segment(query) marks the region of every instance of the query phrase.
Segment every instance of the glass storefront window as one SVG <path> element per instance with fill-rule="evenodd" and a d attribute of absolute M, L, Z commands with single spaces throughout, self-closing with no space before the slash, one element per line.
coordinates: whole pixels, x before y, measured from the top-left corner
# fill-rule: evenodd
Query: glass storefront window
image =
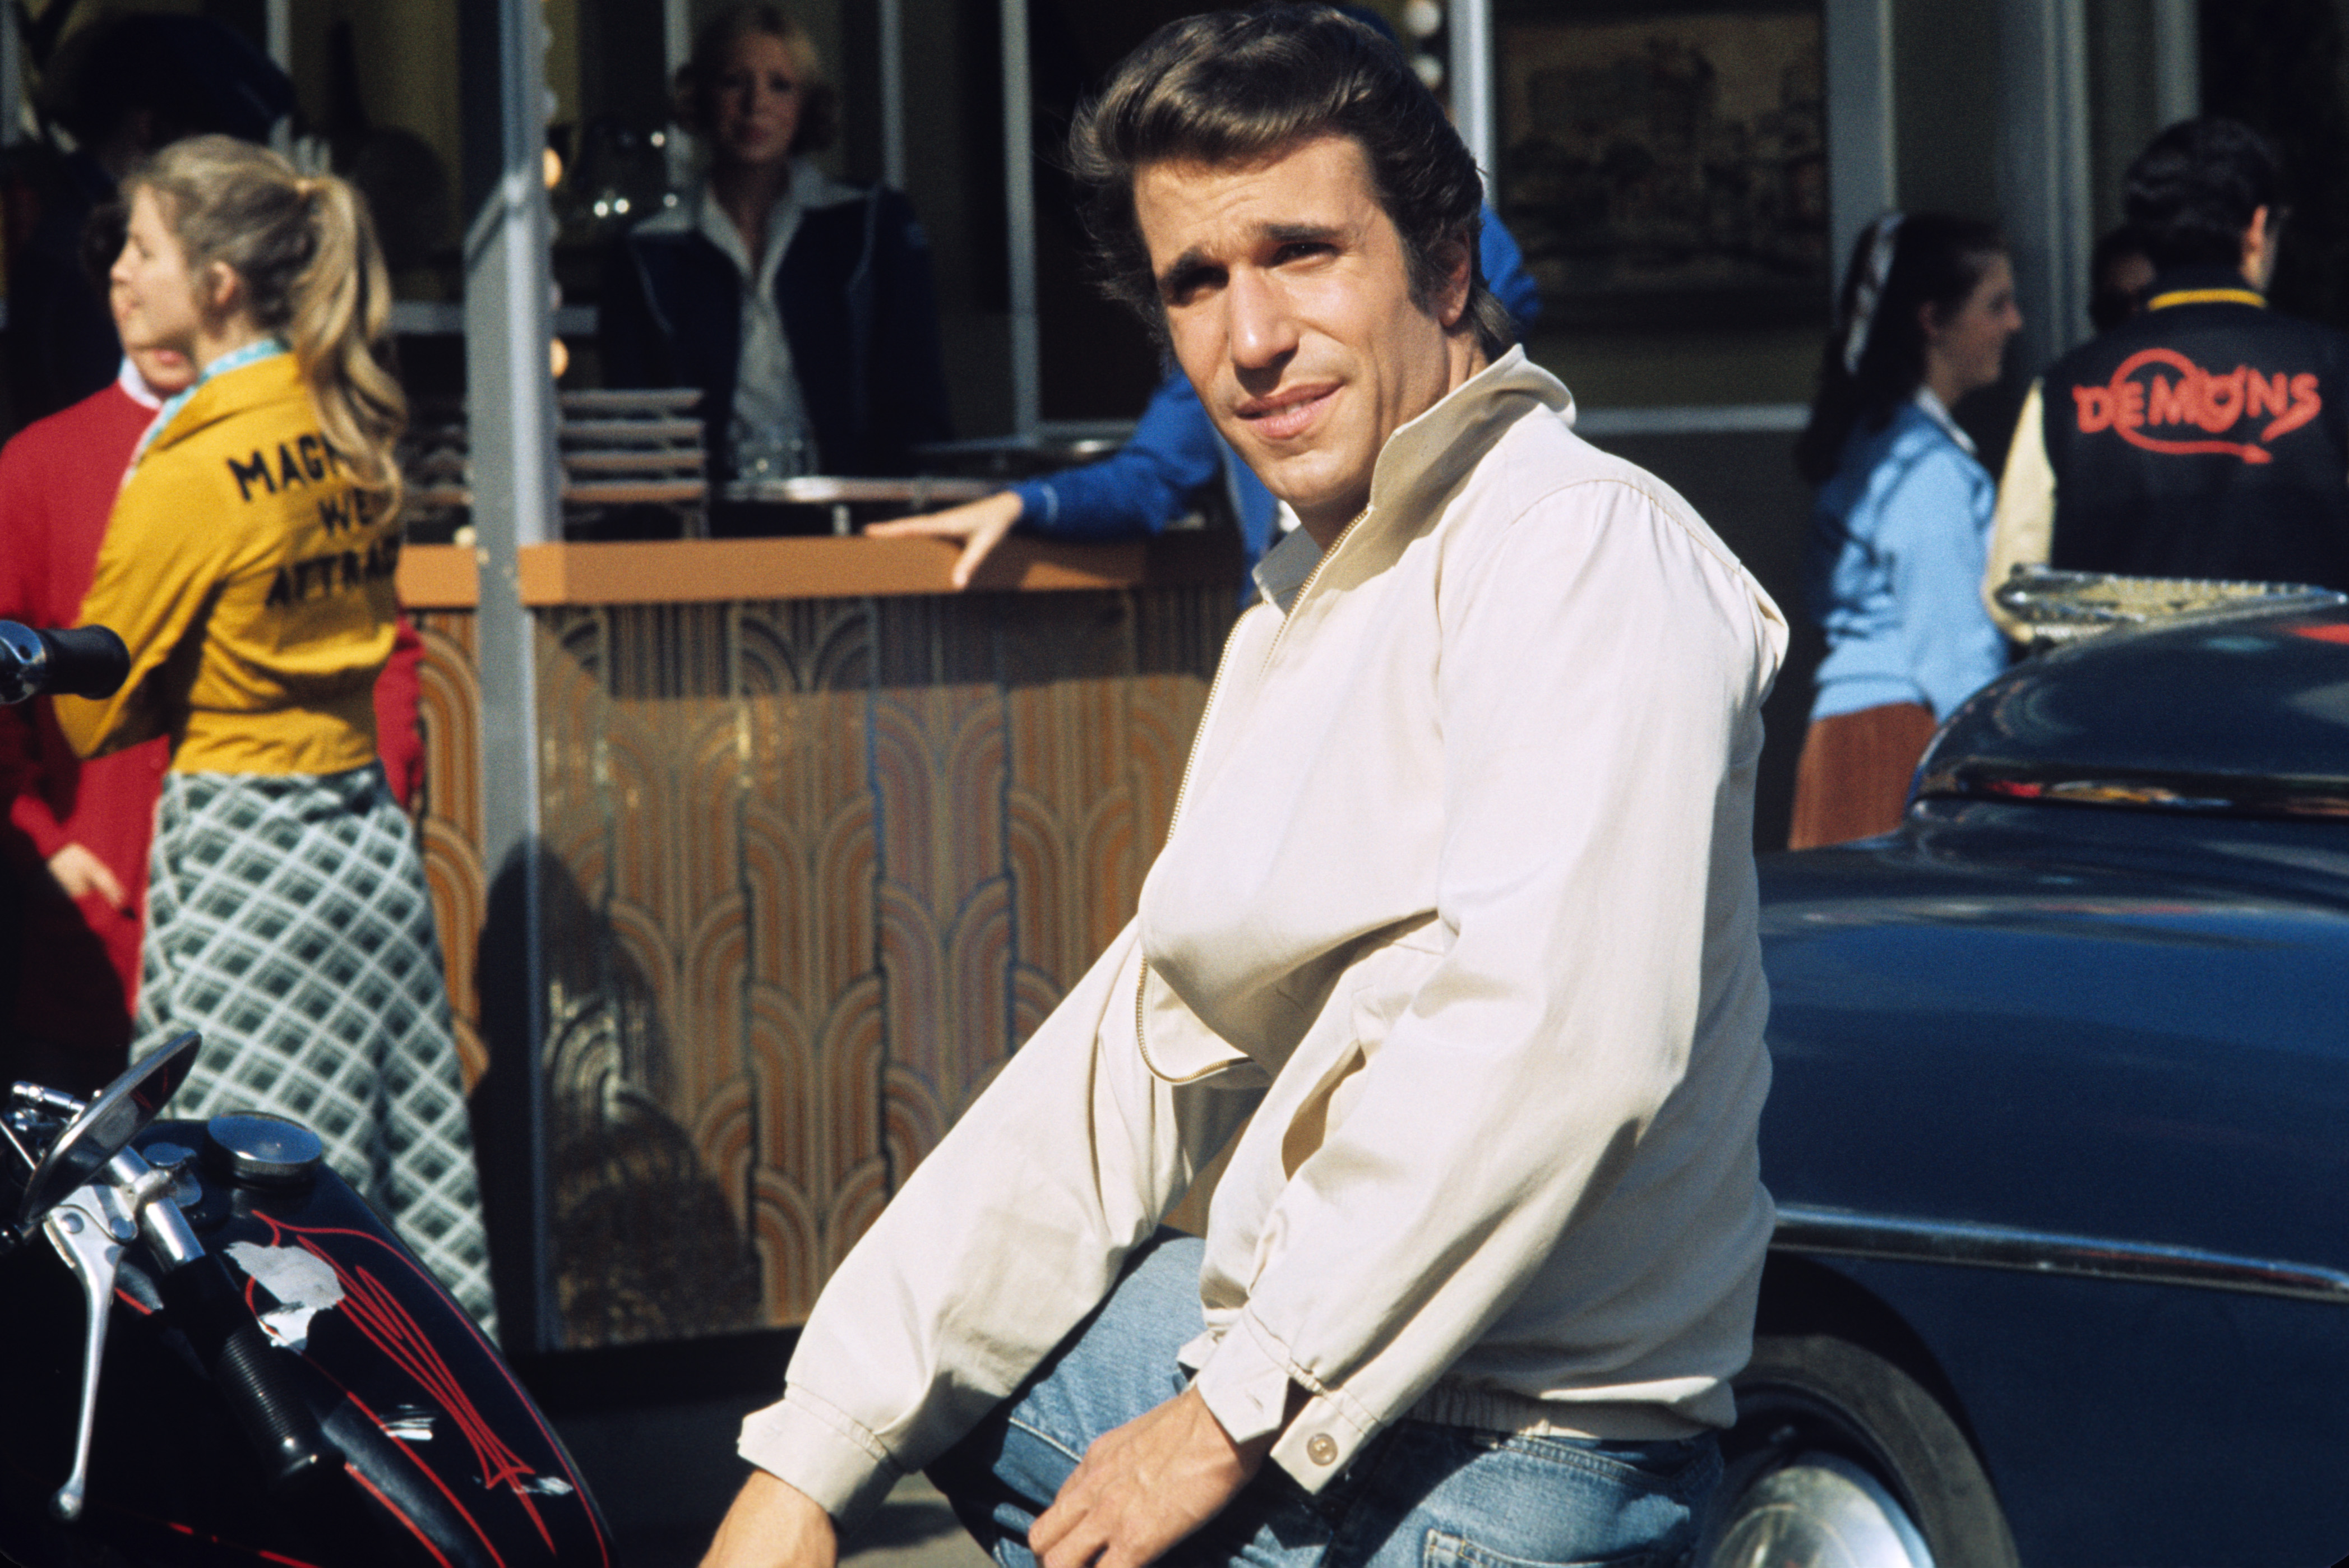
<path fill-rule="evenodd" d="M 1705 0 L 1665 6 L 1620 0 L 1497 0 L 1494 6 L 1495 202 L 1541 292 L 1542 316 L 1528 350 L 1567 377 L 1580 396 L 1605 403 L 1744 403 L 1806 399 L 1830 279 L 1822 20 L 1816 0 Z"/>

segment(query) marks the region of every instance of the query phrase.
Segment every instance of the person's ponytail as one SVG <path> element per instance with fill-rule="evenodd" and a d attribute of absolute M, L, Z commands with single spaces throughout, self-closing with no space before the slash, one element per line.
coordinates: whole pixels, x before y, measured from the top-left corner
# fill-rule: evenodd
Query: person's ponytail
<path fill-rule="evenodd" d="M 397 512 L 403 486 L 392 449 L 406 423 L 405 394 L 376 354 L 390 315 L 389 277 L 364 202 L 348 182 L 331 175 L 303 175 L 283 157 L 266 149 L 220 135 L 173 142 L 129 175 L 125 198 L 141 188 L 153 191 L 184 250 L 191 275 L 219 261 L 238 275 L 254 323 L 285 341 L 309 389 L 324 438 L 358 486 L 378 506 Z"/>
<path fill-rule="evenodd" d="M 1945 318 L 1961 309 L 1984 275 L 1992 257 L 2004 253 L 2005 243 L 1995 225 L 1950 213 L 1886 213 L 1859 235 L 1846 270 L 1835 325 L 1827 336 L 1808 424 L 1795 446 L 1797 470 L 1812 484 L 1823 484 L 1837 472 L 1846 444 L 1855 429 L 1880 430 L 1923 382 L 1927 367 L 1926 306 Z"/>
<path fill-rule="evenodd" d="M 388 322 L 390 300 L 388 274 L 364 202 L 352 186 L 339 178 L 323 174 L 297 181 L 307 207 L 316 245 L 309 263 L 295 279 L 284 334 L 310 389 L 325 438 L 349 463 L 357 484 L 397 511 L 403 486 L 392 449 L 407 422 L 404 391 L 373 352 Z"/>

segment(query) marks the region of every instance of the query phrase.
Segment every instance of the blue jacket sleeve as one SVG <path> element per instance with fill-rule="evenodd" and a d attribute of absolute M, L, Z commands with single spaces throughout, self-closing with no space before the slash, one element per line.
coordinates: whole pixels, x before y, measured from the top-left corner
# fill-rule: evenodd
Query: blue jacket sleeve
<path fill-rule="evenodd" d="M 1103 540 L 1154 536 L 1183 511 L 1185 497 L 1219 472 L 1221 454 L 1213 427 L 1185 377 L 1177 369 L 1159 386 L 1132 437 L 1118 452 L 1100 461 L 1013 487 L 1023 501 L 1023 520 L 1040 532 L 1061 538 Z"/>
<path fill-rule="evenodd" d="M 1978 591 L 1985 563 L 1994 490 L 1986 472 L 1954 449 L 1942 446 L 1920 455 L 1886 497 L 1878 524 L 1878 545 L 1889 561 L 1904 661 L 1938 721 L 2006 667 L 2006 642 L 1988 616 Z"/>
<path fill-rule="evenodd" d="M 1542 307 L 1537 286 L 1525 269 L 1520 248 L 1490 206 L 1482 208 L 1478 258 L 1487 286 L 1511 315 L 1520 333 L 1529 331 L 1540 317 Z"/>

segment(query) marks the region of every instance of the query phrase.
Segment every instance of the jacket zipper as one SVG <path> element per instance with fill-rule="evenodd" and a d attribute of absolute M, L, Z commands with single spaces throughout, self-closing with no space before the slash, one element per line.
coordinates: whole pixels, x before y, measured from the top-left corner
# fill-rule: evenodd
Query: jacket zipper
<path fill-rule="evenodd" d="M 1225 675 L 1226 662 L 1220 658 L 1203 711 L 1202 719 L 1188 756 L 1170 817 L 1167 836 L 1170 841 L 1181 816 Z M 1260 670 L 1268 670 L 1296 613 L 1344 541 L 1371 511 L 1367 504 L 1340 531 L 1305 579 L 1268 649 Z M 1213 1075 L 1218 1068 L 1181 1079 L 1173 1078 L 1160 1068 L 1150 1054 L 1145 1026 L 1146 990 L 1150 969 L 1146 952 L 1141 955 L 1134 1003 L 1137 1048 L 1152 1073 L 1173 1085 L 1192 1082 Z"/>
<path fill-rule="evenodd" d="M 1339 550 L 1359 524 L 1370 514 L 1371 507 L 1366 505 L 1341 530 L 1300 585 L 1291 603 L 1291 613 L 1284 618 L 1268 648 L 1259 670 L 1268 670 L 1292 621 L 1296 608 L 1301 605 Z M 1178 788 L 1177 807 L 1178 812 L 1183 791 Z M 1184 787 L 1189 782 L 1187 766 Z"/>

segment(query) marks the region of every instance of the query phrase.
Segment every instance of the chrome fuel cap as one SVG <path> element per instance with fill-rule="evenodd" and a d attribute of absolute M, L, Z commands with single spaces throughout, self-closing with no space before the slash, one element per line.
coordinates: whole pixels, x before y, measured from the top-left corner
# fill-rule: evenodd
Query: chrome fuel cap
<path fill-rule="evenodd" d="M 311 1180 L 324 1155 L 320 1139 L 307 1128 L 285 1119 L 256 1112 L 217 1115 L 207 1123 L 204 1153 L 205 1162 L 216 1174 L 241 1184 L 271 1187 L 299 1185 Z"/>

